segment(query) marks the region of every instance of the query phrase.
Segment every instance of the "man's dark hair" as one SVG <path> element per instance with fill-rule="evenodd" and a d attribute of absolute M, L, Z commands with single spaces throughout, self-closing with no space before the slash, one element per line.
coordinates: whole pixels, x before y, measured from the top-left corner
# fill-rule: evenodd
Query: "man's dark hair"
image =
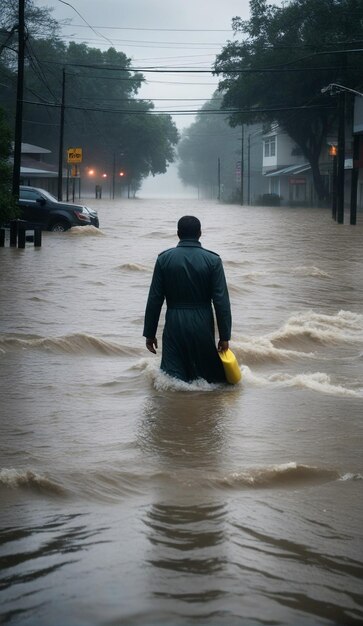
<path fill-rule="evenodd" d="M 178 222 L 177 229 L 178 235 L 180 239 L 190 238 L 195 239 L 199 239 L 201 232 L 201 224 L 198 218 L 191 216 L 186 215 L 180 218 Z"/>

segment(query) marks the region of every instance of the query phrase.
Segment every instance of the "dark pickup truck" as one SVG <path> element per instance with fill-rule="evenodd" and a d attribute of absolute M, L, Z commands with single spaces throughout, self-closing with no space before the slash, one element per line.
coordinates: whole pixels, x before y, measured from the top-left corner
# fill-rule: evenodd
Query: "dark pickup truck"
<path fill-rule="evenodd" d="M 93 225 L 99 228 L 99 221 L 97 212 L 87 207 L 59 201 L 47 191 L 42 189 L 26 186 L 20 186 L 18 203 L 21 210 L 21 218 L 34 225 L 38 225 L 44 230 L 63 232 L 74 226 L 78 226 Z"/>

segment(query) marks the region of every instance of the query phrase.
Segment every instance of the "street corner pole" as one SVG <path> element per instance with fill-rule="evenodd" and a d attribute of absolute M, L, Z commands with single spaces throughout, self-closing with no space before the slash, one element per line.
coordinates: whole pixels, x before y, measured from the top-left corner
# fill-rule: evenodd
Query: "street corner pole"
<path fill-rule="evenodd" d="M 337 156 L 335 153 L 333 156 L 333 163 L 332 196 L 332 217 L 336 222 L 337 216 Z"/>
<path fill-rule="evenodd" d="M 13 177 L 12 184 L 12 195 L 18 198 L 19 194 L 21 159 L 22 129 L 23 101 L 24 79 L 25 36 L 25 0 L 19 0 L 18 11 L 18 57 L 16 113 L 15 120 L 14 147 Z"/>
<path fill-rule="evenodd" d="M 59 144 L 58 167 L 58 200 L 62 202 L 63 192 L 63 156 L 64 134 L 64 124 L 65 102 L 65 68 L 63 68 L 62 73 L 62 95 L 60 111 L 60 127 Z"/>
<path fill-rule="evenodd" d="M 340 90 L 338 98 L 338 149 L 337 172 L 337 223 L 342 224 L 344 223 L 344 197 L 345 175 L 345 100 L 345 94 L 343 90 Z"/>
<path fill-rule="evenodd" d="M 353 143 L 353 165 L 351 177 L 351 188 L 350 211 L 350 225 L 356 225 L 357 221 L 357 195 L 358 189 L 359 167 L 360 141 L 360 137 L 358 134 L 354 134 Z"/>
<path fill-rule="evenodd" d="M 243 206 L 244 200 L 244 126 L 242 123 L 241 131 L 242 129 L 241 136 L 241 170 L 240 189 L 240 202 L 241 206 Z"/>

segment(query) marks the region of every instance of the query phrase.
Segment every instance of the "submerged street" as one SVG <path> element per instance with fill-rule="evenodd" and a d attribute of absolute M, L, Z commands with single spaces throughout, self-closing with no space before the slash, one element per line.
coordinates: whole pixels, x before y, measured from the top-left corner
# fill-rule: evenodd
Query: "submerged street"
<path fill-rule="evenodd" d="M 91 226 L 75 227 L 65 233 L 44 233 L 42 248 L 0 248 L 2 306 L 0 344 L 0 383 L 2 388 L 0 467 L 1 524 L 0 623 L 5 624 L 49 626 L 168 625 L 213 624 L 220 626 L 263 624 L 289 625 L 360 624 L 363 620 L 361 585 L 363 570 L 362 538 L 363 274 L 361 255 L 362 218 L 355 227 L 333 223 L 329 210 L 227 205 L 195 200 L 105 200 L 86 201 L 99 212 L 100 230 Z M 202 245 L 221 254 L 231 297 L 233 324 L 231 346 L 242 369 L 242 382 L 236 386 L 212 385 L 200 380 L 188 385 L 159 372 L 162 320 L 158 331 L 159 349 L 157 357 L 146 351 L 142 332 L 145 303 L 157 253 L 177 244 L 176 222 L 184 214 L 196 215 L 202 222 Z"/>

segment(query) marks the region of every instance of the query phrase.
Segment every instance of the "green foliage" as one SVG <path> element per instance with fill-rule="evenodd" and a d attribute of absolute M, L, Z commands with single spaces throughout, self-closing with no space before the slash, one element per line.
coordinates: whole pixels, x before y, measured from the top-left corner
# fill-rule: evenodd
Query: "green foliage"
<path fill-rule="evenodd" d="M 334 81 L 352 88 L 360 89 L 363 66 L 363 53 L 341 53 L 345 49 L 361 48 L 360 42 L 363 34 L 363 0 L 291 0 L 282 7 L 271 5 L 265 0 L 250 0 L 251 17 L 247 22 L 234 17 L 233 27 L 239 40 L 228 43 L 216 60 L 215 67 L 216 73 L 224 75 L 219 87 L 224 96 L 223 107 L 243 109 L 247 112 L 237 112 L 230 115 L 230 123 L 234 125 L 254 121 L 278 122 L 302 150 L 303 155 L 311 164 L 316 190 L 322 200 L 326 193 L 319 168 L 319 158 L 327 136 L 336 122 L 335 101 L 327 95 L 321 95 L 321 88 Z M 313 105 L 321 107 L 293 111 L 293 107 L 308 106 Z M 270 112 L 257 110 L 266 108 L 276 109 Z M 248 70 L 238 74 L 237 70 Z"/>
<path fill-rule="evenodd" d="M 67 45 L 58 38 L 59 25 L 52 19 L 50 9 L 35 7 L 33 0 L 27 0 L 26 16 L 28 37 L 26 48 L 25 82 L 23 118 L 23 142 L 40 145 L 51 150 L 53 163 L 57 163 L 60 132 L 60 105 L 62 97 L 62 72 L 65 67 L 65 112 L 64 147 L 82 147 L 84 160 L 82 168 L 89 166 L 100 172 L 105 170 L 110 175 L 114 162 L 129 172 L 127 183 L 137 189 L 142 178 L 148 175 L 165 172 L 168 165 L 174 158 L 174 147 L 178 139 L 176 128 L 170 116 L 158 116 L 152 113 L 153 106 L 151 102 L 137 99 L 137 94 L 144 80 L 143 75 L 131 69 L 131 60 L 122 52 L 118 52 L 112 47 L 105 51 L 72 42 Z M 9 51 L 0 58 L 0 84 L 6 76 L 6 82 L 0 86 L 3 104 L 12 122 L 14 122 L 16 94 L 16 68 L 14 64 L 15 55 Z M 16 13 L 16 1 L 11 0 L 8 8 L 0 23 L 9 28 Z M 48 30 L 46 24 L 47 16 L 49 20 Z"/>
<path fill-rule="evenodd" d="M 221 180 L 223 187 L 223 197 L 229 199 L 236 194 L 236 185 L 235 176 L 236 162 L 240 159 L 241 145 L 241 132 L 231 127 L 223 114 L 206 114 L 208 110 L 219 110 L 221 98 L 219 94 L 215 93 L 211 101 L 205 103 L 193 124 L 185 130 L 178 146 L 179 163 L 178 168 L 179 176 L 184 184 L 198 187 L 206 196 L 217 196 L 217 178 L 218 158 L 220 159 L 221 169 Z"/>
<path fill-rule="evenodd" d="M 28 35 L 32 37 L 56 37 L 59 33 L 60 25 L 52 16 L 53 8 L 47 7 L 39 7 L 34 0 L 25 0 L 25 17 Z M 12 27 L 18 23 L 19 0 L 1 0 L 0 23 L 0 29 L 11 31 Z"/>
<path fill-rule="evenodd" d="M 0 108 L 0 224 L 6 223 L 10 219 L 14 218 L 18 216 L 18 210 L 13 198 L 11 189 L 12 187 L 12 168 L 9 163 L 9 159 L 11 152 L 11 133 L 6 121 L 4 111 Z"/>

